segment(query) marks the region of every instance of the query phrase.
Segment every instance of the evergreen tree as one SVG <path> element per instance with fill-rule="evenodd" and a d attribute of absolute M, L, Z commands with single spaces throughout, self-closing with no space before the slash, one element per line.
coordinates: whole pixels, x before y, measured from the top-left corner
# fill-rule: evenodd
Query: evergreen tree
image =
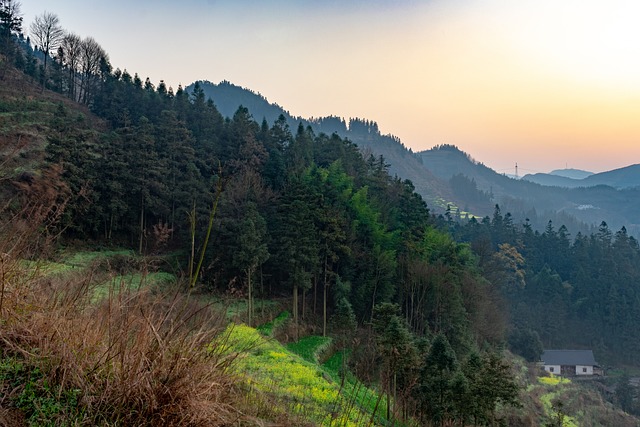
<path fill-rule="evenodd" d="M 425 358 L 424 367 L 421 374 L 421 401 L 423 413 L 427 420 L 438 425 L 444 425 L 446 421 L 452 419 L 454 412 L 453 402 L 455 401 L 454 394 L 454 382 L 459 368 L 456 356 L 448 341 L 444 335 L 440 334 L 434 338 L 429 351 Z"/>
<path fill-rule="evenodd" d="M 14 35 L 22 33 L 22 23 L 23 19 L 20 7 L 20 2 L 16 0 L 0 0 L 0 52 L 10 58 L 21 56 L 20 52 L 16 50 L 16 45 L 13 39 Z"/>
<path fill-rule="evenodd" d="M 299 316 L 299 289 L 306 290 L 311 287 L 311 279 L 318 263 L 317 231 L 314 224 L 314 212 L 315 206 L 308 202 L 310 193 L 301 178 L 292 177 L 290 182 L 279 205 L 277 241 L 275 253 L 281 267 L 285 273 L 286 281 L 289 285 L 293 295 L 293 306 L 292 310 L 294 323 L 298 326 Z"/>
<path fill-rule="evenodd" d="M 626 412 L 631 412 L 634 404 L 634 389 L 630 382 L 630 378 L 626 370 L 618 380 L 615 390 L 615 397 L 618 404 Z"/>
<path fill-rule="evenodd" d="M 130 190 L 130 197 L 129 206 L 137 206 L 138 220 L 131 219 L 131 224 L 137 223 L 137 237 L 139 254 L 144 252 L 144 245 L 150 229 L 150 224 L 160 217 L 167 217 L 167 207 L 163 202 L 163 196 L 166 191 L 161 179 L 163 167 L 159 160 L 155 145 L 153 126 L 147 119 L 143 117 L 139 126 L 130 126 L 119 129 L 118 133 L 129 156 L 129 173 L 127 185 Z"/>
<path fill-rule="evenodd" d="M 266 242 L 266 225 L 264 219 L 260 216 L 254 203 L 247 203 L 245 214 L 243 218 L 238 225 L 237 231 L 238 235 L 238 246 L 233 255 L 234 266 L 242 270 L 246 278 L 248 309 L 248 316 L 247 323 L 251 326 L 253 315 L 253 284 L 252 280 L 255 270 L 268 259 L 269 254 Z"/>

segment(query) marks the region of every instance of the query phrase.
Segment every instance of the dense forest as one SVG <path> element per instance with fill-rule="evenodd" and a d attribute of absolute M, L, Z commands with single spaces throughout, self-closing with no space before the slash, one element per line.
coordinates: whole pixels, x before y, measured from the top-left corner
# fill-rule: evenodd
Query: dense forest
<path fill-rule="evenodd" d="M 563 225 L 556 227 L 550 220 L 542 233 L 532 230 L 530 223 L 514 224 L 510 214 L 503 214 L 497 205 L 493 216 L 461 222 L 443 219 L 458 240 L 468 242 L 478 258 L 485 277 L 501 289 L 501 293 L 509 302 L 511 322 L 514 328 L 514 341 L 521 342 L 518 337 L 530 336 L 534 331 L 546 348 L 591 348 L 599 355 L 601 363 L 609 365 L 622 364 L 635 365 L 639 335 L 635 325 L 640 313 L 640 298 L 637 287 L 640 276 L 640 248 L 636 239 L 628 234 L 625 227 L 613 232 L 603 220 L 596 234 L 584 235 L 579 232 L 572 238 L 570 231 Z M 526 352 L 525 345 L 516 351 Z"/>
<path fill-rule="evenodd" d="M 24 75 L 14 82 L 59 96 L 55 109 L 43 113 L 42 133 L 46 139 L 41 161 L 19 170 L 3 170 L 3 194 L 19 195 L 33 188 L 55 193 L 60 211 L 46 233 L 60 246 L 80 242 L 96 246 L 131 248 L 143 256 L 170 254 L 183 292 L 230 295 L 247 301 L 246 324 L 256 326 L 256 299 L 287 300 L 295 328 L 292 340 L 309 331 L 332 336 L 350 351 L 348 366 L 364 383 L 378 385 L 387 397 L 387 419 L 391 408 L 397 418 L 433 423 L 496 424 L 498 406 L 518 406 L 520 388 L 502 352 L 510 335 L 513 351 L 524 355 L 541 340 L 548 347 L 591 347 L 607 361 L 632 363 L 638 337 L 633 325 L 640 307 L 632 285 L 638 281 L 638 243 L 623 230 L 614 234 L 603 224 L 596 235 L 570 237 L 566 228 L 549 225 L 544 233 L 534 232 L 527 224 L 517 226 L 497 208 L 493 218 L 458 223 L 452 216 L 434 217 L 410 181 L 391 176 L 386 158 L 362 152 L 355 143 L 337 134 L 318 133 L 302 123 L 292 129 L 283 115 L 270 123 L 240 106 L 231 118 L 224 118 L 197 83 L 190 92 L 111 67 L 107 54 L 92 37 L 83 39 L 62 29 L 52 13 L 40 17 L 59 31 L 58 38 L 43 35 L 26 40 L 13 1 L 0 1 L 2 63 L 1 79 L 19 69 Z M 349 124 L 359 133 L 379 132 L 374 122 L 357 120 Z M 2 101 L 8 110 L 25 101 L 17 98 Z M 530 358 L 537 359 L 540 348 Z"/>

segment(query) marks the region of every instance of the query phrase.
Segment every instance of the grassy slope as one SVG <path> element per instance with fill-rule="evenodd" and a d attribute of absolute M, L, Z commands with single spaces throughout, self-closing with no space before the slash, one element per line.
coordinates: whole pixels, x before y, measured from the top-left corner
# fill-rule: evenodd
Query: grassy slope
<path fill-rule="evenodd" d="M 292 417 L 300 422 L 324 425 L 356 426 L 377 424 L 382 421 L 371 412 L 358 395 L 353 394 L 355 387 L 345 387 L 344 383 L 337 381 L 337 373 L 318 365 L 316 357 L 317 351 L 328 344 L 328 340 L 321 337 L 309 337 L 287 347 L 274 340 L 266 338 L 255 329 L 244 325 L 235 325 L 230 330 L 230 348 L 239 353 L 234 369 L 243 379 L 245 384 L 247 404 L 261 409 L 259 415 L 269 419 L 275 419 Z M 300 351 L 305 357 L 295 354 L 293 350 Z M 369 391 L 369 396 L 360 392 L 365 398 L 375 394 Z"/>
<path fill-rule="evenodd" d="M 152 286 L 177 282 L 174 276 L 162 272 L 142 273 L 145 269 L 111 270 L 110 263 L 116 260 L 141 261 L 131 253 L 113 252 L 85 252 L 62 256 L 58 262 L 35 261 L 11 263 L 13 270 L 3 270 L 11 280 L 4 288 L 4 303 L 0 315 L 0 425 L 17 418 L 22 420 L 17 425 L 140 425 L 140 420 L 153 424 L 158 420 L 194 420 L 211 419 L 210 425 L 225 424 L 224 416 L 233 412 L 232 407 L 222 402 L 220 396 L 227 398 L 233 389 L 224 368 L 225 362 L 206 352 L 207 345 L 220 347 L 218 333 L 225 328 L 196 303 L 171 293 L 144 291 Z"/>
<path fill-rule="evenodd" d="M 0 84 L 0 166 L 0 185 L 6 180 L 15 178 L 24 172 L 37 173 L 43 159 L 50 119 L 61 103 L 71 110 L 74 119 L 80 115 L 87 119 L 86 126 L 95 129 L 104 130 L 105 126 L 103 122 L 92 114 L 87 108 L 71 101 L 62 95 L 47 91 L 42 91 L 40 86 L 13 68 L 5 71 L 4 77 Z M 5 190 L 4 186 L 0 186 L 0 191 Z"/>

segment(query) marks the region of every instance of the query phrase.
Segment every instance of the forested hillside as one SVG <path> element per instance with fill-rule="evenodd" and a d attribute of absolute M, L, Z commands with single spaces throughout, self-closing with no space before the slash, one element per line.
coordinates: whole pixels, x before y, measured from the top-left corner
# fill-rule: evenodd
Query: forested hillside
<path fill-rule="evenodd" d="M 347 120 L 334 116 L 311 118 L 305 118 L 294 116 L 276 103 L 271 103 L 263 96 L 245 88 L 240 87 L 226 81 L 216 84 L 206 81 L 199 81 L 185 88 L 188 93 L 192 92 L 196 84 L 203 90 L 206 98 L 212 100 L 224 117 L 231 118 L 240 106 L 246 107 L 257 122 L 264 120 L 272 124 L 281 114 L 285 119 L 287 124 L 294 130 L 299 124 L 311 128 L 315 134 L 323 133 L 327 135 L 335 134 L 356 144 L 365 155 L 373 154 L 377 158 L 382 155 L 388 165 L 390 175 L 411 180 L 417 192 L 436 210 L 443 211 L 446 207 L 446 201 L 452 201 L 452 195 L 446 182 L 436 177 L 423 167 L 418 158 L 394 135 L 381 133 L 375 121 L 361 118 L 351 118 Z"/>
<path fill-rule="evenodd" d="M 188 91 L 111 67 L 108 55 L 93 38 L 81 38 L 60 28 L 59 49 L 44 51 L 36 58 L 26 46 L 12 1 L 0 1 L 1 47 L 0 190 L 6 202 L 0 208 L 0 276 L 1 390 L 10 395 L 11 409 L 31 417 L 43 400 L 69 417 L 36 422 L 128 425 L 228 425 L 236 422 L 332 425 L 339 412 L 347 425 L 499 425 L 536 425 L 552 421 L 549 412 L 531 403 L 528 412 L 517 408 L 533 399 L 524 395 L 527 367 L 515 368 L 505 349 L 509 334 L 532 329 L 549 345 L 591 345 L 599 357 L 632 363 L 634 333 L 628 330 L 635 318 L 635 293 L 622 284 L 636 282 L 637 241 L 621 231 L 613 237 L 604 225 L 596 237 L 577 236 L 572 244 L 564 228 L 537 233 L 525 224 L 522 230 L 497 209 L 493 218 L 459 225 L 451 213 L 434 217 L 411 181 L 392 175 L 388 159 L 371 153 L 389 142 L 393 153 L 401 144 L 391 136 L 381 136 L 374 121 L 351 120 L 346 137 L 337 132 L 346 124 L 332 117 L 331 134 L 322 130 L 321 121 L 292 123 L 283 113 L 273 120 L 258 119 L 244 106 L 225 117 L 197 83 Z M 274 391 L 285 375 L 269 377 L 270 385 L 258 384 L 255 377 L 277 367 L 304 384 L 290 387 L 284 400 L 301 417 L 306 411 L 298 396 L 312 389 L 324 404 L 314 418 L 297 419 L 292 412 L 272 410 Z M 306 366 L 269 339 L 277 325 L 290 318 L 278 339 L 306 357 Z M 218 318 L 209 314 L 210 300 L 227 303 Z M 90 252 L 92 263 L 72 252 L 87 248 L 119 250 Z M 324 344 L 333 354 L 322 364 L 317 355 Z M 604 306 L 595 301 L 604 289 L 612 296 Z M 305 354 L 305 338 L 322 343 Z M 120 288 L 114 290 L 111 275 L 115 270 Z M 137 287 L 122 277 L 140 277 Z M 244 307 L 229 317 L 230 306 Z M 269 312 L 264 306 L 287 308 Z M 287 370 L 276 363 L 287 359 Z"/>
<path fill-rule="evenodd" d="M 534 231 L 529 223 L 515 224 L 510 213 L 503 214 L 497 205 L 493 215 L 480 221 L 473 219 L 459 223 L 449 222 L 449 228 L 459 240 L 469 242 L 472 249 L 479 258 L 480 266 L 487 278 L 501 289 L 509 304 L 513 328 L 512 338 L 530 336 L 528 344 L 516 343 L 514 351 L 525 352 L 532 343 L 531 332 L 536 332 L 545 348 L 578 348 L 593 349 L 601 362 L 607 366 L 636 365 L 640 337 L 635 326 L 640 315 L 640 298 L 637 285 L 640 281 L 640 249 L 637 239 L 629 235 L 624 227 L 617 231 L 612 230 L 603 221 L 596 233 L 585 235 L 579 232 L 573 235 L 567 227 L 549 221 L 544 232 Z"/>

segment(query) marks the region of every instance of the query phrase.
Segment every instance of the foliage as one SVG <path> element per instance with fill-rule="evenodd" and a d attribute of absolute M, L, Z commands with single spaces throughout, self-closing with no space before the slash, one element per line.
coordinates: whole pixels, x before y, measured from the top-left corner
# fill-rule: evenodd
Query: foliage
<path fill-rule="evenodd" d="M 538 378 L 538 382 L 545 385 L 554 386 L 560 384 L 567 383 L 571 383 L 570 379 L 556 376 L 554 375 L 551 375 L 547 376 L 543 376 Z"/>
<path fill-rule="evenodd" d="M 524 358 L 529 362 L 538 362 L 544 350 L 543 345 L 537 332 L 527 329 L 524 330 L 520 329 L 515 329 L 509 336 L 508 341 L 511 351 L 518 355 L 522 356 Z"/>
<path fill-rule="evenodd" d="M 224 336 L 220 336 L 222 317 L 192 300 L 174 293 L 152 295 L 146 291 L 123 290 L 117 294 L 112 293 L 99 304 L 92 303 L 91 274 L 75 275 L 45 281 L 33 280 L 22 284 L 20 289 L 11 286 L 4 300 L 0 330 L 3 337 L 3 352 L 11 358 L 20 355 L 24 375 L 17 381 L 10 393 L 16 403 L 37 425 L 70 422 L 75 417 L 83 424 L 120 423 L 141 425 L 163 420 L 188 420 L 194 423 L 214 416 L 221 422 L 230 409 L 219 403 L 231 390 L 232 382 L 226 371 L 229 362 L 216 349 L 223 347 Z"/>
<path fill-rule="evenodd" d="M 5 396 L 8 396 L 15 406 L 24 412 L 28 426 L 51 425 L 62 423 L 79 423 L 84 418 L 79 403 L 80 389 L 70 389 L 64 390 L 60 386 L 53 384 L 40 372 L 39 368 L 25 366 L 25 362 L 15 357 L 0 358 L 0 388 Z M 14 392 L 16 388 L 20 390 L 19 393 Z"/>
<path fill-rule="evenodd" d="M 634 408 L 634 397 L 635 392 L 634 387 L 630 384 L 630 380 L 629 375 L 625 372 L 618 380 L 615 390 L 615 395 L 617 402 L 622 409 L 627 412 L 631 412 Z"/>

